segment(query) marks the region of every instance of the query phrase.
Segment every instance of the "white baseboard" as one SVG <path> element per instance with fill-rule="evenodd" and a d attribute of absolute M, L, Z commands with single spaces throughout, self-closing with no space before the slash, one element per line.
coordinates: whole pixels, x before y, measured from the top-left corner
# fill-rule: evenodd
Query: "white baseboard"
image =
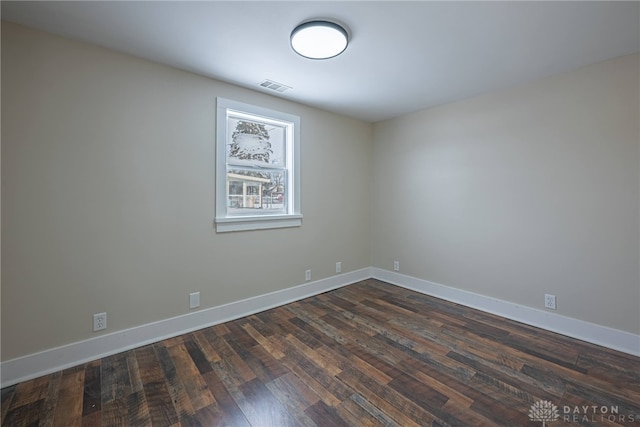
<path fill-rule="evenodd" d="M 633 355 L 640 356 L 640 336 L 630 333 L 493 298 L 373 267 L 351 272 L 227 304 L 198 311 L 121 331 L 111 333 L 0 363 L 0 384 L 2 388 L 127 350 L 253 314 L 367 279 L 372 278 L 500 316 Z"/>
<path fill-rule="evenodd" d="M 599 345 L 636 356 L 640 356 L 640 336 L 627 332 L 525 306 L 473 293 L 390 271 L 372 267 L 372 277 L 379 280 L 432 296 L 497 315 L 529 325 Z"/>
<path fill-rule="evenodd" d="M 227 304 L 189 313 L 172 318 L 104 335 L 3 362 L 0 365 L 0 384 L 2 388 L 101 358 L 138 347 L 253 314 L 341 287 L 366 279 L 371 278 L 371 268 L 366 268 L 343 274 Z"/>

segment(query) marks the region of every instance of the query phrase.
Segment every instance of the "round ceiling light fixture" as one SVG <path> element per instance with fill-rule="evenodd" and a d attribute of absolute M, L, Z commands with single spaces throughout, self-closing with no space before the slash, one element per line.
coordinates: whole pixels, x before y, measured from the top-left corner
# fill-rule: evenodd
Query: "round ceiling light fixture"
<path fill-rule="evenodd" d="M 298 25 L 292 32 L 290 38 L 291 46 L 295 52 L 304 57 L 311 59 L 328 59 L 336 56 L 342 53 L 346 48 L 348 44 L 348 33 L 343 27 L 333 22 L 322 20 L 313 20 Z"/>

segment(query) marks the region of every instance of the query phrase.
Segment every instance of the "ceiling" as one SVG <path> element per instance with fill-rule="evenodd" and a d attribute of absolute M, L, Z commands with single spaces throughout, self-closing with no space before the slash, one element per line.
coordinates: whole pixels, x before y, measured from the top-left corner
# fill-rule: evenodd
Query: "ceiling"
<path fill-rule="evenodd" d="M 556 2 L 512 2 L 342 1 L 227 1 L 121 2 L 117 1 L 31 2 L 1 1 L 2 19 L 91 43 L 277 96 L 372 122 L 505 88 L 615 57 L 640 51 L 640 2 L 582 1 Z M 346 25 L 351 35 L 351 41 L 346 51 L 338 57 L 322 61 L 309 60 L 295 54 L 289 46 L 289 34 L 296 25 L 312 18 L 328 18 Z M 259 87 L 266 78 L 293 88 L 282 93 Z"/>

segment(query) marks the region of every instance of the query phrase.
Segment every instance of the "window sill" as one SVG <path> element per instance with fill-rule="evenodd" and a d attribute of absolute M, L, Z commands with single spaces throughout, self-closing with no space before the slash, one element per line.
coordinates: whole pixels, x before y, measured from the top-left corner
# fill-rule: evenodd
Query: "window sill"
<path fill-rule="evenodd" d="M 216 232 L 220 233 L 223 232 L 244 231 L 266 229 L 284 228 L 291 227 L 298 227 L 302 225 L 302 215 L 297 214 L 293 215 L 271 216 L 249 216 L 235 217 L 215 218 Z"/>

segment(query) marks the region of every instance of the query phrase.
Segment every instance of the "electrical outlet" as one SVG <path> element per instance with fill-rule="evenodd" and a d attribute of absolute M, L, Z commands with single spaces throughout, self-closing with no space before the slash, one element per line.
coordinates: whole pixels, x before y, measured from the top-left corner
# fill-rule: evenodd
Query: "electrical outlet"
<path fill-rule="evenodd" d="M 341 273 L 342 269 L 342 263 L 340 262 L 336 262 L 336 273 Z"/>
<path fill-rule="evenodd" d="M 400 266 L 399 261 L 394 261 L 393 263 L 393 267 L 394 271 L 400 271 Z"/>
<path fill-rule="evenodd" d="M 311 270 L 306 270 L 305 273 L 305 279 L 306 281 L 310 281 L 311 279 Z"/>
<path fill-rule="evenodd" d="M 107 328 L 107 316 L 106 311 L 102 313 L 94 314 L 93 317 L 93 331 L 95 332 L 101 330 L 103 330 Z"/>
<path fill-rule="evenodd" d="M 556 310 L 556 296 L 554 295 L 549 294 L 545 294 L 545 308 Z"/>
<path fill-rule="evenodd" d="M 196 308 L 200 306 L 200 292 L 189 293 L 189 308 L 191 309 Z"/>

